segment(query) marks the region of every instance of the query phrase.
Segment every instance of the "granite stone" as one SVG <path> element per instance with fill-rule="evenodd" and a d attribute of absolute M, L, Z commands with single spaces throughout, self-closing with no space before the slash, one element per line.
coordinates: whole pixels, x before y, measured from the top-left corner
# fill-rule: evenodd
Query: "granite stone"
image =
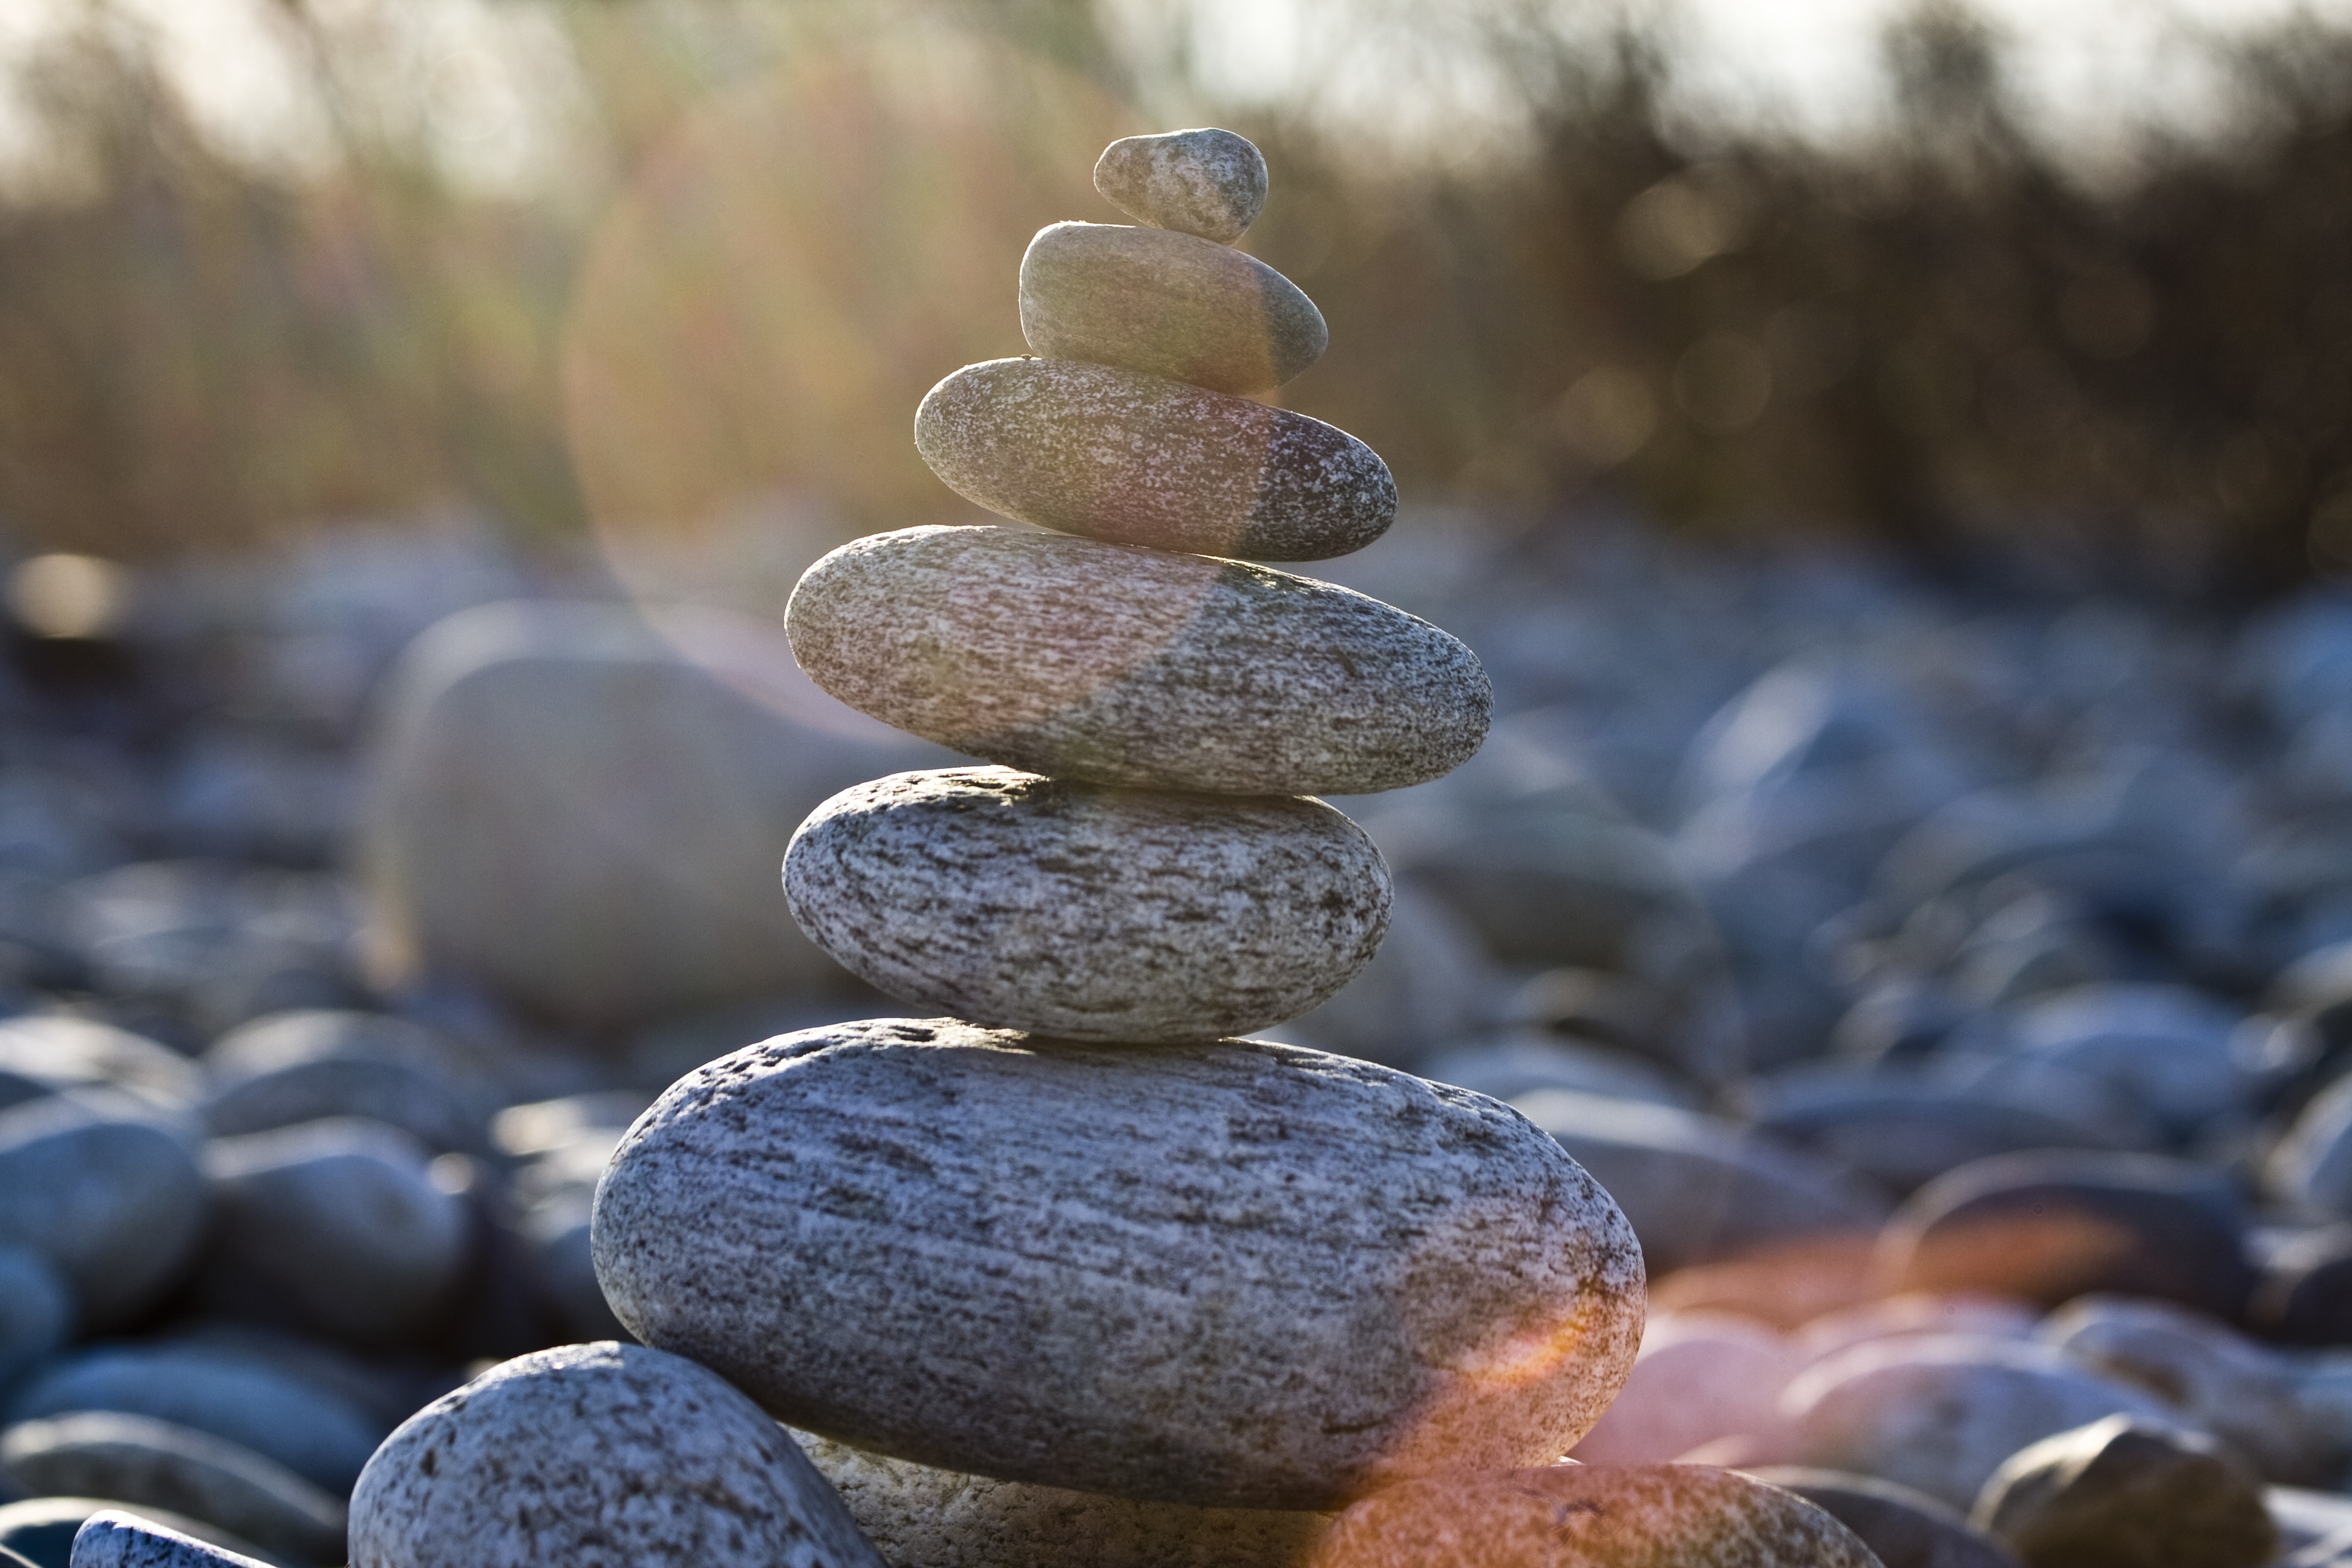
<path fill-rule="evenodd" d="M 1306 416 L 1154 375 L 1083 362 L 1022 358 L 990 361 L 960 369 L 935 385 L 919 406 L 914 435 L 919 454 L 948 487 L 989 510 L 1041 527 L 1157 549 L 1262 560 L 1305 561 L 1347 554 L 1378 540 L 1393 520 L 1398 500 L 1393 477 L 1373 450 L 1342 430 Z"/>
<path fill-rule="evenodd" d="M 1040 1563 L 1083 1563 L 1087 1568 L 1298 1568 L 1328 1522 L 1328 1515 L 1305 1511 L 1197 1508 L 1036 1486 L 944 1470 L 858 1449 L 806 1433 L 793 1432 L 794 1440 L 842 1497 L 859 1527 L 892 1568 L 1032 1568 Z"/>
<path fill-rule="evenodd" d="M 1584 1435 L 1622 1384 L 1639 1340 L 1643 1283 L 1637 1243 L 1607 1194 L 1531 1125 L 1496 1102 L 1349 1058 L 1257 1041 L 1152 1049 L 1067 1045 L 944 1020 L 869 1020 L 783 1036 L 710 1063 L 674 1085 L 629 1131 L 598 1192 L 593 1238 L 598 1274 L 617 1315 L 640 1339 L 709 1364 L 792 1425 L 919 1463 L 1005 1479 L 1206 1507 L 1328 1509 L 1402 1476 L 1549 1461 Z"/>
<path fill-rule="evenodd" d="M 1340 813 L 1313 799 L 1220 797 L 1097 788 L 992 767 L 891 775 L 848 790 L 816 809 L 791 840 L 783 880 L 792 912 L 815 942 L 853 973 L 894 997 L 991 1026 L 1101 1042 L 1198 1041 L 1242 1033 L 1301 1014 L 1335 993 L 1369 961 L 1385 928 L 1391 890 L 1385 867 L 1369 839 Z"/>
<path fill-rule="evenodd" d="M 785 614 L 800 664 L 832 695 L 890 724 L 991 762 L 1101 784 L 1242 795 L 1368 794 L 1439 778 L 1477 752 L 1491 717 L 1491 687 L 1475 655 L 1454 637 L 1407 613 L 1353 591 L 1250 565 L 995 527 L 921 527 L 856 540 L 818 561 L 801 580 Z"/>
<path fill-rule="evenodd" d="M 1314 1568 L 1877 1568 L 1877 1560 L 1847 1527 L 1804 1498 L 1732 1471 L 1689 1465 L 1563 1466 L 1416 1480 L 1376 1493 L 1346 1510 L 1325 1534 L 1310 1561 Z"/>
<path fill-rule="evenodd" d="M 1266 395 L 1313 364 L 1328 346 L 1327 324 L 1310 299 L 1279 272 L 1244 253 L 1198 237 L 1158 228 L 1064 221 L 1038 231 L 1023 258 L 1019 279 L 1020 317 L 1026 342 L 1040 357 L 1108 364 L 1239 395 Z"/>
<path fill-rule="evenodd" d="M 663 1352 L 606 1342 L 544 1350 L 499 1365 L 423 1408 L 396 1429 L 370 1461 L 352 1497 L 351 1568 L 640 1568 L 648 1563 L 693 1563 L 700 1568 L 882 1568 L 841 1501 L 781 1428 L 713 1372 Z"/>
<path fill-rule="evenodd" d="M 1110 143 L 1098 160 L 1092 179 L 1098 194 L 1139 222 L 1225 244 L 1239 238 L 1261 211 L 1268 191 L 1268 171 L 1260 151 L 1244 138 L 1222 129 L 1202 128 L 1124 138 Z"/>
<path fill-rule="evenodd" d="M 108 1508 L 89 1517 L 75 1533 L 70 1551 L 70 1568 L 268 1568 L 267 1563 L 172 1529 L 136 1511 Z"/>

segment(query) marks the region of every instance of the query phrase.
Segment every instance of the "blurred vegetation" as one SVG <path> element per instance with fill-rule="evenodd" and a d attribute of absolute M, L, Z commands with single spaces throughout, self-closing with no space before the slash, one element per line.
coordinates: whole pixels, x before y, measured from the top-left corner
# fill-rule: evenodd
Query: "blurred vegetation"
<path fill-rule="evenodd" d="M 2308 22 L 2208 43 L 2235 88 L 2229 126 L 2215 135 L 2147 134 L 2127 161 L 2094 172 L 2027 123 L 2012 101 L 1997 41 L 1964 11 L 1932 3 L 1889 33 L 1885 57 L 1899 114 L 1883 132 L 1829 146 L 1764 130 L 1695 127 L 1670 110 L 1673 61 L 1653 36 L 1495 25 L 1486 36 L 1530 132 L 1506 155 L 1415 159 L 1368 149 L 1307 106 L 1221 104 L 1177 49 L 1142 58 L 1089 0 L 847 4 L 622 0 L 551 6 L 580 87 L 565 124 L 569 173 L 537 188 L 496 189 L 454 176 L 433 153 L 428 117 L 378 112 L 366 32 L 272 0 L 327 109 L 332 155 L 305 166 L 262 166 L 214 147 L 159 74 L 149 40 L 100 0 L 23 76 L 54 173 L 0 201 L 0 525 L 26 542 L 139 555 L 256 538 L 324 516 L 472 506 L 529 533 L 665 536 L 785 497 L 856 531 L 934 519 L 951 504 L 914 458 L 907 426 L 926 386 L 967 360 L 1020 352 L 1013 275 L 1029 233 L 1057 217 L 1113 218 L 1087 181 L 1102 142 L 1170 121 L 1229 123 L 1266 148 L 1276 192 L 1249 246 L 1314 294 L 1332 323 L 1332 352 L 1285 396 L 1381 448 L 1411 494 L 1481 500 L 1543 525 L 1603 503 L 1714 533 L 1822 528 L 1886 539 L 1954 566 L 2237 595 L 2352 568 L 2352 34 Z"/>

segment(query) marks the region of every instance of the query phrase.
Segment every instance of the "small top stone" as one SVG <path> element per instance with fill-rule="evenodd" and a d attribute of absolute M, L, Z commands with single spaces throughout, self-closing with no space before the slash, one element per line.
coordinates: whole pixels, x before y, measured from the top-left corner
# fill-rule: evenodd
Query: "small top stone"
<path fill-rule="evenodd" d="M 1193 129 L 1118 140 L 1106 150 L 1093 172 L 1097 191 L 1140 224 L 1192 234 L 1220 243 L 1233 243 L 1245 231 L 1263 207 L 1268 186 L 1267 166 L 1257 148 L 1244 138 L 1222 129 Z"/>

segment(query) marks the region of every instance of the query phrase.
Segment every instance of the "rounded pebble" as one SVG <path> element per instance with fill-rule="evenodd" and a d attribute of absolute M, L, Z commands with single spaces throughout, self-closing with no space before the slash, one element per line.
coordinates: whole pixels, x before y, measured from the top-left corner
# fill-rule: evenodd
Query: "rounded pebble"
<path fill-rule="evenodd" d="M 175 1127 L 158 1121 L 143 1103 L 103 1091 L 58 1094 L 0 1111 L 0 1244 L 24 1247 L 42 1256 L 70 1286 L 84 1329 L 110 1326 L 136 1315 L 174 1282 L 202 1241 L 207 1198 L 191 1140 Z"/>
<path fill-rule="evenodd" d="M 1986 1484 L 1971 1516 L 1975 1526 L 2002 1540 L 2032 1568 L 2261 1568 L 2277 1553 L 2280 1536 L 2269 1515 L 2259 1479 L 2221 1452 L 2210 1437 L 2157 1422 L 2117 1416 L 2046 1438 L 2014 1454 Z"/>
<path fill-rule="evenodd" d="M 1273 268 L 1237 250 L 1194 237 L 1157 228 L 1065 222 L 1040 230 L 1024 255 L 1019 276 L 1020 315 L 1025 341 L 1040 357 L 1103 363 L 1244 396 L 1269 394 L 1312 365 L 1328 348 L 1328 325 L 1309 298 Z"/>
<path fill-rule="evenodd" d="M 131 1511 L 109 1509 L 91 1515 L 77 1531 L 70 1548 L 70 1568 L 268 1568 L 266 1563 L 166 1527 L 155 1521 Z"/>
<path fill-rule="evenodd" d="M 1380 854 L 1354 823 L 1318 801 L 1286 797 L 1236 798 L 1103 789 L 991 767 L 891 775 L 844 792 L 814 811 L 790 842 L 783 881 L 792 912 L 814 941 L 850 971 L 894 997 L 993 1026 L 1102 1042 L 1197 1041 L 1239 1034 L 1302 1014 L 1339 989 L 1368 962 L 1384 932 L 1392 889 Z"/>
<path fill-rule="evenodd" d="M 1626 1377 L 1641 1327 L 1643 1283 L 1637 1244 L 1609 1197 L 1549 1141 L 1499 1103 L 1361 1062 L 1263 1042 L 1136 1050 L 1047 1043 L 948 1020 L 872 1020 L 789 1035 L 724 1057 L 675 1084 L 629 1131 L 598 1192 L 593 1239 L 598 1273 L 615 1311 L 638 1337 L 709 1364 L 792 1425 L 919 1463 L 1005 1479 L 1206 1507 L 1326 1509 L 1403 1475 L 1535 1462 L 1561 1454 L 1591 1426 Z"/>
<path fill-rule="evenodd" d="M 785 620 L 800 664 L 832 695 L 890 724 L 991 762 L 1100 784 L 1254 795 L 1374 793 L 1435 779 L 1471 758 L 1486 734 L 1492 689 L 1476 657 L 1457 639 L 1399 609 L 1353 591 L 1253 566 L 1002 528 L 922 527 L 863 538 L 827 554 L 799 581 Z"/>
<path fill-rule="evenodd" d="M 640 1568 L 648 1563 L 694 1563 L 698 1568 L 883 1568 L 840 1500 L 782 1429 L 714 1373 L 663 1352 L 606 1342 L 541 1351 L 498 1366 L 425 1407 L 396 1429 L 368 1464 L 352 1498 L 351 1568 Z"/>
<path fill-rule="evenodd" d="M 343 1398 L 242 1354 L 193 1346 L 98 1346 L 61 1359 L 19 1389 L 5 1413 L 10 1423 L 89 1411 L 111 1411 L 142 1415 L 219 1436 L 259 1454 L 333 1494 L 346 1492 L 387 1426 Z"/>
<path fill-rule="evenodd" d="M 201 1520 L 280 1555 L 312 1563 L 340 1561 L 345 1546 L 345 1512 L 340 1500 L 260 1455 L 207 1433 L 147 1417 L 111 1412 L 82 1412 L 17 1424 L 0 1435 L 0 1474 L 34 1495 L 77 1495 L 114 1499 L 133 1507 L 153 1507 Z"/>
<path fill-rule="evenodd" d="M 994 1479 L 936 1468 L 855 1448 L 797 1431 L 793 1438 L 841 1495 L 859 1527 L 893 1568 L 1032 1568 L 1040 1563 L 1083 1563 L 1087 1568 L 1298 1568 L 1329 1521 L 1324 1513 L 1265 1510 L 1209 1509 L 1130 1500 Z"/>
<path fill-rule="evenodd" d="M 1454 1476 L 1408 1483 L 1369 1497 L 1340 1514 L 1309 1559 L 1313 1568 L 1877 1568 L 1877 1561 L 1844 1524 L 1804 1499 L 1732 1471 L 1685 1465 L 1591 1466 L 1570 1464 L 1498 1474 Z"/>
<path fill-rule="evenodd" d="M 1223 243 L 1238 239 L 1261 211 L 1268 191 L 1268 171 L 1260 151 L 1244 138 L 1223 129 L 1201 128 L 1119 139 L 1108 146 L 1094 169 L 1093 181 L 1098 194 L 1138 221 Z"/>
<path fill-rule="evenodd" d="M 211 1142 L 203 1158 L 220 1213 L 215 1239 L 205 1267 L 204 1287 L 208 1299 L 246 1309 L 236 1316 L 284 1319 L 331 1338 L 364 1343 L 394 1341 L 424 1321 L 443 1303 L 466 1262 L 468 1231 L 465 1204 L 430 1179 L 427 1150 L 396 1129 L 356 1118 L 340 1118 Z"/>
<path fill-rule="evenodd" d="M 949 488 L 989 510 L 1045 528 L 1162 550 L 1275 561 L 1306 561 L 1348 554 L 1379 539 L 1393 520 L 1398 500 L 1393 478 L 1377 453 L 1342 430 L 1306 416 L 1154 375 L 1078 361 L 1008 359 L 965 366 L 936 384 L 919 406 L 914 435 L 920 456 Z"/>
<path fill-rule="evenodd" d="M 1770 1467 L 1750 1472 L 1759 1479 L 1802 1496 L 1839 1519 L 1864 1542 L 1885 1568 L 2018 1568 L 2017 1561 L 2002 1545 L 1969 1526 L 1964 1516 L 1936 1500 L 1906 1487 L 1853 1473 L 1789 1467 Z"/>

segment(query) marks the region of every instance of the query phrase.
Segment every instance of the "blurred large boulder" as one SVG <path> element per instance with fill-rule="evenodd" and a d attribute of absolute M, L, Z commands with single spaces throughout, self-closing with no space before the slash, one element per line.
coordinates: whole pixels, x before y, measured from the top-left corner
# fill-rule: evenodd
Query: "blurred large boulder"
<path fill-rule="evenodd" d="M 509 602 L 460 611 L 419 637 L 392 674 L 376 719 L 361 858 L 391 977 L 446 972 L 483 985 L 522 1012 L 605 1037 L 667 1014 L 741 996 L 827 987 L 839 973 L 790 920 L 778 887 L 782 851 L 803 816 L 835 792 L 877 774 L 948 763 L 949 753 L 907 740 L 823 697 L 798 671 L 780 631 L 728 612 L 697 609 L 639 614 L 618 605 Z"/>

